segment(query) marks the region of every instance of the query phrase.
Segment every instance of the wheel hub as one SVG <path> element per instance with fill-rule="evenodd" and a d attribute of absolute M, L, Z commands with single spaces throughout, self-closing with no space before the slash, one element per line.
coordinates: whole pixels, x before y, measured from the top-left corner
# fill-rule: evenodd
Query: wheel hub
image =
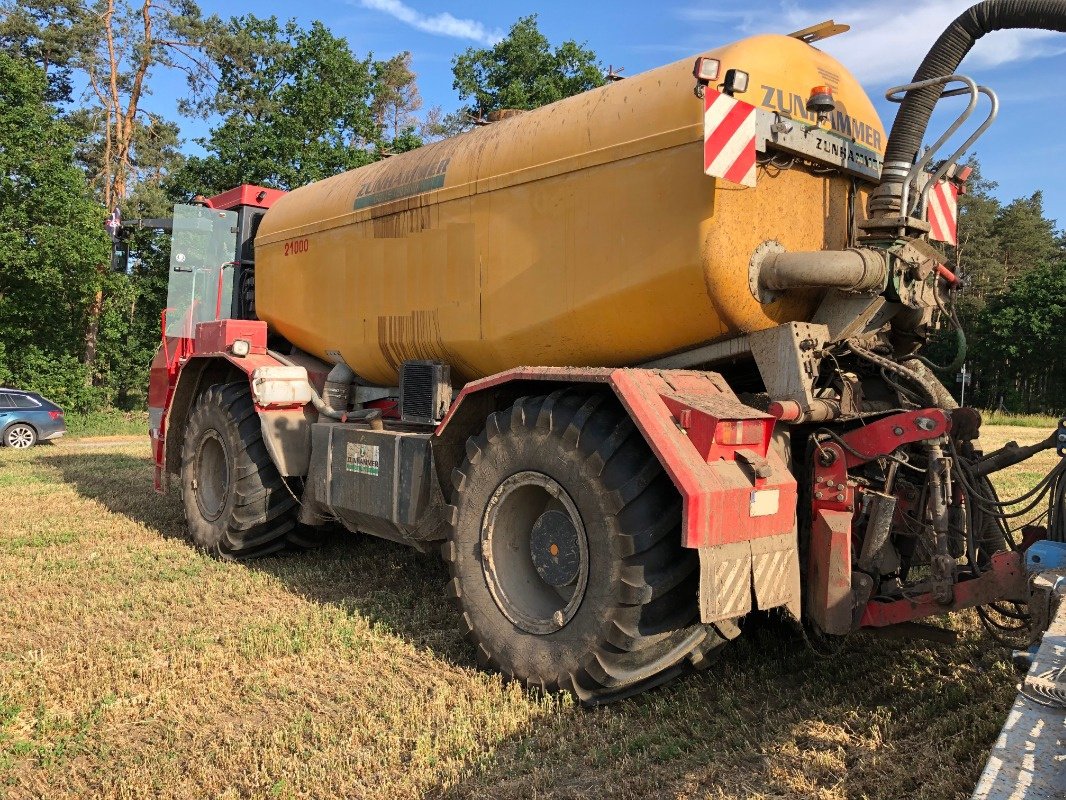
<path fill-rule="evenodd" d="M 32 431 L 24 425 L 14 426 L 9 432 L 7 444 L 12 448 L 21 449 L 29 448 L 32 443 L 33 437 Z"/>
<path fill-rule="evenodd" d="M 482 565 L 487 585 L 498 607 L 508 620 L 526 632 L 543 635 L 552 633 L 566 626 L 577 612 L 584 597 L 589 568 L 587 535 L 576 506 L 562 486 L 548 475 L 533 471 L 524 471 L 511 476 L 499 485 L 490 499 L 483 518 L 481 534 Z"/>
<path fill-rule="evenodd" d="M 579 536 L 578 531 L 567 513 L 557 510 L 550 510 L 543 513 L 537 520 L 533 527 L 530 538 L 530 549 L 532 561 L 540 577 L 549 585 L 557 587 L 569 586 L 577 581 L 581 565 L 578 540 Z"/>
<path fill-rule="evenodd" d="M 214 430 L 207 430 L 201 440 L 197 451 L 194 487 L 197 504 L 205 519 L 213 521 L 219 518 L 225 509 L 229 491 L 229 465 L 225 446 L 220 435 Z"/>

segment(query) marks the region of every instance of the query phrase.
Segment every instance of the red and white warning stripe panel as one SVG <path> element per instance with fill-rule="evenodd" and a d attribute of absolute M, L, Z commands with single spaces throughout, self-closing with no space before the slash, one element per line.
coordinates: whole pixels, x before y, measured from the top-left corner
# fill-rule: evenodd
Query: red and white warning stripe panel
<path fill-rule="evenodd" d="M 704 172 L 708 175 L 720 178 L 745 186 L 752 187 L 756 186 L 756 111 L 755 107 L 709 88 L 705 89 L 704 138 Z"/>
<path fill-rule="evenodd" d="M 947 243 L 951 245 L 957 245 L 957 228 L 959 187 L 956 183 L 942 178 L 930 189 L 927 202 L 926 218 L 931 227 L 929 237 L 933 240 Z"/>

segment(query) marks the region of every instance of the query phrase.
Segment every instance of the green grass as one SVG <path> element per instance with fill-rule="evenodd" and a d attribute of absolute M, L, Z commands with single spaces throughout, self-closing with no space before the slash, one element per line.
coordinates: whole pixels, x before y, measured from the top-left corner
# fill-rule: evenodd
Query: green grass
<path fill-rule="evenodd" d="M 69 436 L 74 437 L 114 436 L 148 435 L 148 415 L 146 411 L 123 411 L 111 409 L 86 413 L 68 412 L 65 416 Z"/>
<path fill-rule="evenodd" d="M 1044 428 L 1050 431 L 1058 426 L 1060 418 L 1046 415 L 1028 414 L 1005 414 L 991 410 L 981 410 L 982 424 L 994 426 L 1012 426 L 1032 428 Z"/>
<path fill-rule="evenodd" d="M 441 599 L 448 572 L 437 557 L 364 536 L 334 532 L 320 550 L 240 565 L 214 561 L 187 545 L 179 496 L 154 494 L 147 440 L 0 452 L 0 705 L 0 797 L 443 798 L 781 798 L 968 799 L 1017 689 L 1008 654 L 989 639 L 970 612 L 942 621 L 960 633 L 955 647 L 853 635 L 837 658 L 817 658 L 787 629 L 771 624 L 752 627 L 708 670 L 603 709 L 582 710 L 566 695 L 543 696 L 479 670 L 452 608 Z M 1053 456 L 1043 453 L 1038 464 L 996 476 L 1001 489 L 1015 495 Z M 1041 432 L 994 427 L 985 433 L 989 450 L 1011 437 L 1027 443 Z"/>

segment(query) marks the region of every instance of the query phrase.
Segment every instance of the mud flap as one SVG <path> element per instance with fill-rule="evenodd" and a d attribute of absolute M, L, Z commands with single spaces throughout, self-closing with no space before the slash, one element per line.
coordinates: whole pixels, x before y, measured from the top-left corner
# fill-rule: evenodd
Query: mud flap
<path fill-rule="evenodd" d="M 809 564 L 809 587 L 810 599 L 809 610 L 811 617 L 825 633 L 842 636 L 854 627 L 855 600 L 852 590 L 851 543 L 851 525 L 853 515 L 849 512 L 819 508 L 813 521 L 811 533 L 811 556 Z"/>
<path fill-rule="evenodd" d="M 795 531 L 786 534 L 708 547 L 699 547 L 700 569 L 699 595 L 701 622 L 708 623 L 731 619 L 747 614 L 753 607 L 762 610 L 783 606 L 798 620 L 800 616 L 801 603 L 799 557 Z"/>

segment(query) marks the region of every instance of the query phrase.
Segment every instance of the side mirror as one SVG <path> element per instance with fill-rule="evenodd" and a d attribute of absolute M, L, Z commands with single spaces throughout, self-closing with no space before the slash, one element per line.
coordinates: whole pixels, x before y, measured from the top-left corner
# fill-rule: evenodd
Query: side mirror
<path fill-rule="evenodd" d="M 111 260 L 111 271 L 118 273 L 127 274 L 129 270 L 129 242 L 126 240 L 117 239 L 113 241 L 113 246 Z"/>

